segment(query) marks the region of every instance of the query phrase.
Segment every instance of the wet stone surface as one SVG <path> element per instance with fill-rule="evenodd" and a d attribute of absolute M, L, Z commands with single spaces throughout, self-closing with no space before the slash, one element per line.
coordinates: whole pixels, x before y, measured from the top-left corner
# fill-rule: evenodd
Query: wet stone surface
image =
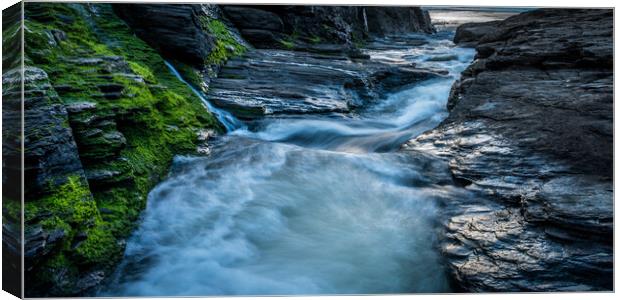
<path fill-rule="evenodd" d="M 612 13 L 608 10 L 537 10 L 509 18 L 481 37 L 477 44 L 477 59 L 453 86 L 448 104 L 450 115 L 440 126 L 410 141 L 402 148 L 428 151 L 446 159 L 456 181 L 468 189 L 479 193 L 479 201 L 472 204 L 455 201 L 447 205 L 443 250 L 457 287 L 466 291 L 542 291 L 611 290 L 613 274 L 613 185 L 612 181 L 613 149 L 612 45 L 611 24 Z"/>

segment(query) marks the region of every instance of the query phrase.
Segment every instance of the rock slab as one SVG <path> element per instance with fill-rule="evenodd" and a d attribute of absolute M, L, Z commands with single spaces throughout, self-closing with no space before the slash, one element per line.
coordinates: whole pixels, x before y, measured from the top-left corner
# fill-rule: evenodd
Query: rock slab
<path fill-rule="evenodd" d="M 540 291 L 611 290 L 613 286 L 613 57 L 613 12 L 609 10 L 542 9 L 516 15 L 483 30 L 469 36 L 476 39 L 477 58 L 453 86 L 448 105 L 451 114 L 439 127 L 409 142 L 404 148 L 431 151 L 448 160 L 455 181 L 480 195 L 480 199 L 471 203 L 455 201 L 447 212 L 442 249 L 458 289 L 471 292 L 496 291 Z M 468 30 L 479 25 L 463 25 L 460 31 Z"/>

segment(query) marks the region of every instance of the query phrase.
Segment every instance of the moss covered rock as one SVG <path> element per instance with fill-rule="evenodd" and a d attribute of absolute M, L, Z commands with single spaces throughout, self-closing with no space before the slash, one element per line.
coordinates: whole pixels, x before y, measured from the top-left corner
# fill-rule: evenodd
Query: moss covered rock
<path fill-rule="evenodd" d="M 137 37 L 131 28 L 116 16 L 110 4 L 71 4 L 25 3 L 25 63 L 33 75 L 40 74 L 26 90 L 33 103 L 39 103 L 51 122 L 32 122 L 28 152 L 42 154 L 32 157 L 31 165 L 41 168 L 33 168 L 29 174 L 37 180 L 30 184 L 33 192 L 26 197 L 26 244 L 27 252 L 26 293 L 27 297 L 85 295 L 111 272 L 122 255 L 124 244 L 145 204 L 148 191 L 165 176 L 173 155 L 196 151 L 198 131 L 206 129 L 222 130 L 221 126 L 186 85 L 179 81 L 170 73 L 158 51 Z M 49 153 L 60 151 L 64 156 L 50 161 Z M 45 152 L 45 145 L 55 146 Z M 33 114 L 32 120 L 41 120 Z"/>

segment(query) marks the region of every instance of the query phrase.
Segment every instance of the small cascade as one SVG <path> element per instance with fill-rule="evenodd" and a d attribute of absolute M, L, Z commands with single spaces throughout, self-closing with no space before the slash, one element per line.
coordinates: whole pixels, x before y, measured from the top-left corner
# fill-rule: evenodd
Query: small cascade
<path fill-rule="evenodd" d="M 226 129 L 228 133 L 229 132 L 246 127 L 244 124 L 230 113 L 224 110 L 219 109 L 212 105 L 207 99 L 206 95 L 200 91 L 195 88 L 185 80 L 182 77 L 179 72 L 175 69 L 173 65 L 166 61 L 165 62 L 166 66 L 170 69 L 171 73 L 176 76 L 179 80 L 187 85 L 191 89 L 194 94 L 200 98 L 202 102 L 205 106 L 217 119 Z"/>
<path fill-rule="evenodd" d="M 368 33 L 369 31 L 368 23 L 367 18 L 366 11 L 364 7 L 362 10 L 363 15 L 364 23 L 365 32 Z"/>
<path fill-rule="evenodd" d="M 252 295 L 303 295 L 449 292 L 451 287 L 435 240 L 442 199 L 462 199 L 472 196 L 458 187 L 447 184 L 451 179 L 447 164 L 430 155 L 397 152 L 402 143 L 436 126 L 447 116 L 446 103 L 452 85 L 474 57 L 474 50 L 455 47 L 449 35 L 432 35 L 424 47 L 403 47 L 390 39 L 382 42 L 393 46 L 364 49 L 374 61 L 413 63 L 422 68 L 447 70 L 447 76 L 417 83 L 379 99 L 358 110 L 354 116 L 310 114 L 300 115 L 276 115 L 252 122 L 252 130 L 238 130 L 244 125 L 227 112 L 214 108 L 202 93 L 190 87 L 231 133 L 223 136 L 213 145 L 210 155 L 201 157 L 179 156 L 174 159 L 169 177 L 150 192 L 147 206 L 138 228 L 127 242 L 125 256 L 111 283 L 99 292 L 98 296 L 163 296 Z M 181 81 L 185 82 L 168 62 L 168 67 Z M 275 76 L 274 88 L 280 84 Z"/>

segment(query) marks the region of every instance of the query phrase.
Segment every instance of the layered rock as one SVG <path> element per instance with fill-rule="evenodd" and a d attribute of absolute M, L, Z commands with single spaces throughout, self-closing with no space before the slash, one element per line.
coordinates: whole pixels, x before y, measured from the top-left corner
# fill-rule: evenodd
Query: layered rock
<path fill-rule="evenodd" d="M 170 73 L 159 53 L 135 36 L 128 26 L 114 14 L 109 4 L 70 4 L 26 3 L 25 10 L 24 129 L 26 200 L 24 211 L 25 289 L 26 297 L 87 295 L 110 274 L 121 257 L 127 237 L 146 202 L 146 194 L 165 174 L 174 154 L 197 151 L 199 133 L 206 129 L 220 129 L 219 125 L 189 88 Z M 12 77 L 4 77 L 8 86 L 19 86 Z"/>
<path fill-rule="evenodd" d="M 409 142 L 404 148 L 430 151 L 448 159 L 455 180 L 481 196 L 474 203 L 454 201 L 447 215 L 445 239 L 442 248 L 458 288 L 467 291 L 527 291 L 612 290 L 613 259 L 612 246 L 613 224 L 613 38 L 612 10 L 573 10 L 543 9 L 520 14 L 498 23 L 477 41 L 477 58 L 454 85 L 448 104 L 450 115 L 439 127 Z"/>
<path fill-rule="evenodd" d="M 365 30 L 372 35 L 378 36 L 382 36 L 415 32 L 428 33 L 433 33 L 435 30 L 431 22 L 428 12 L 420 8 L 414 7 L 398 7 L 390 6 L 386 7 L 372 6 L 360 8 L 365 21 Z"/>
<path fill-rule="evenodd" d="M 22 191 L 21 171 L 22 163 L 22 95 L 21 90 L 23 79 L 21 70 L 22 48 L 22 39 L 23 27 L 21 23 L 22 15 L 22 3 L 18 3 L 7 8 L 2 11 L 2 32 L 3 36 L 2 47 L 2 276 L 2 289 L 18 297 L 23 297 L 22 288 L 22 273 L 23 267 L 22 260 L 23 254 L 22 247 L 23 243 L 22 236 L 22 214 L 23 208 L 21 195 Z"/>
<path fill-rule="evenodd" d="M 175 65 L 187 80 L 195 86 L 206 90 L 211 78 L 216 76 L 221 65 L 225 63 L 230 57 L 241 55 L 246 49 L 251 47 L 240 35 L 236 29 L 226 18 L 218 5 L 210 4 L 113 4 L 114 12 L 127 23 L 138 36 L 155 49 L 166 59 Z"/>
<path fill-rule="evenodd" d="M 314 54 L 308 52 L 258 49 L 250 52 L 242 57 L 231 60 L 221 71 L 218 78 L 213 80 L 208 95 L 210 101 L 241 118 L 250 119 L 275 114 L 302 114 L 346 112 L 363 105 L 385 93 L 409 84 L 441 76 L 440 71 L 417 68 L 406 64 L 402 65 L 372 60 L 352 60 L 346 56 Z"/>
<path fill-rule="evenodd" d="M 114 9 L 118 16 L 127 22 L 140 38 L 159 51 L 163 56 L 176 59 L 191 65 L 201 66 L 215 45 L 214 39 L 204 30 L 202 18 L 205 14 L 201 5 L 179 4 L 115 4 Z"/>
<path fill-rule="evenodd" d="M 458 26 L 456 29 L 455 35 L 453 40 L 455 44 L 462 46 L 474 46 L 481 40 L 483 36 L 495 30 L 501 21 L 492 21 L 488 22 L 472 23 L 468 23 Z"/>
<path fill-rule="evenodd" d="M 350 51 L 355 45 L 371 35 L 381 36 L 406 32 L 419 32 L 430 33 L 434 31 L 427 12 L 417 7 L 382 7 L 306 6 L 251 6 L 223 5 L 223 10 L 228 17 L 239 29 L 244 38 L 257 47 L 262 48 L 272 48 L 304 50 L 323 53 L 328 52 L 334 53 Z"/>

